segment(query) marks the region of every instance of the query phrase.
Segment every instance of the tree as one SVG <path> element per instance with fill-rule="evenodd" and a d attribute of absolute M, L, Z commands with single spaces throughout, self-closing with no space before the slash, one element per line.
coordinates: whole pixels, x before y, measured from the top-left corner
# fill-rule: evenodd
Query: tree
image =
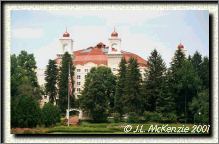
<path fill-rule="evenodd" d="M 18 55 L 17 60 L 17 62 L 20 68 L 21 67 L 24 71 L 25 75 L 27 76 L 31 83 L 31 84 L 34 88 L 38 88 L 39 87 L 36 74 L 36 62 L 33 54 L 29 54 L 25 51 L 20 51 L 22 52 Z"/>
<path fill-rule="evenodd" d="M 161 89 L 159 97 L 157 99 L 157 107 L 156 111 L 162 115 L 162 120 L 160 121 L 167 122 L 175 122 L 176 120 L 176 108 L 175 104 L 174 97 L 171 92 L 171 85 L 169 79 L 170 81 L 170 72 L 168 71 L 166 75 L 163 78 L 161 85 Z"/>
<path fill-rule="evenodd" d="M 190 103 L 189 107 L 192 112 L 193 119 L 194 123 L 202 123 L 209 124 L 209 89 L 204 89 L 206 90 L 201 90 L 198 94 L 198 96 L 193 98 L 191 103 Z"/>
<path fill-rule="evenodd" d="M 41 111 L 39 106 L 37 102 L 33 97 L 29 96 L 28 96 L 22 95 L 24 96 L 19 96 L 14 99 L 17 99 L 12 101 L 11 110 L 12 110 L 11 115 L 11 126 L 14 127 L 36 127 L 39 123 L 41 119 Z"/>
<path fill-rule="evenodd" d="M 140 72 L 139 67 L 139 66 L 136 59 L 134 58 L 130 58 L 128 62 L 126 77 L 125 92 L 124 99 L 123 99 L 125 104 L 124 108 L 126 113 L 131 113 L 133 112 L 139 115 L 140 115 L 142 108 L 142 97 L 140 91 L 142 81 Z"/>
<path fill-rule="evenodd" d="M 201 76 L 201 71 L 202 57 L 200 53 L 196 51 L 191 60 L 191 62 L 193 66 L 199 77 Z"/>
<path fill-rule="evenodd" d="M 101 66 L 96 68 L 95 67 L 91 69 L 91 71 L 87 74 L 85 82 L 84 88 L 79 98 L 80 106 L 85 112 L 87 112 L 94 122 L 103 122 L 107 121 L 107 116 L 109 115 L 110 105 L 110 98 L 114 96 L 115 86 L 115 77 L 111 71 L 111 69 L 106 67 Z"/>
<path fill-rule="evenodd" d="M 42 119 L 43 123 L 46 127 L 51 126 L 59 122 L 60 122 L 61 118 L 60 111 L 58 107 L 49 102 L 50 103 L 45 104 L 43 108 L 42 109 Z"/>
<path fill-rule="evenodd" d="M 148 66 L 146 70 L 146 74 L 145 76 L 146 78 L 144 82 L 143 87 L 144 103 L 144 109 L 148 111 L 152 111 L 153 112 L 157 110 L 157 105 L 161 110 L 162 105 L 162 101 L 160 101 L 162 98 L 166 93 L 164 91 L 166 87 L 165 85 L 166 85 L 165 80 L 166 68 L 165 64 L 162 58 L 156 49 L 152 51 L 151 55 L 148 60 Z M 159 101 L 156 100 L 160 99 L 159 100 Z"/>
<path fill-rule="evenodd" d="M 11 95 L 14 96 L 22 95 L 26 95 L 27 92 L 24 90 L 28 90 L 28 94 L 32 95 L 35 99 L 39 100 L 41 97 L 40 89 L 38 83 L 36 73 L 36 63 L 33 54 L 29 54 L 25 51 L 21 51 L 21 52 L 17 57 L 15 54 L 11 55 Z M 24 88 L 23 90 L 21 89 Z"/>
<path fill-rule="evenodd" d="M 180 117 L 184 117 L 186 122 L 189 118 L 191 120 L 192 116 L 191 118 L 190 112 L 188 108 L 188 104 L 192 101 L 193 97 L 197 95 L 197 94 L 200 89 L 201 83 L 200 79 L 197 74 L 191 63 L 187 60 L 185 60 L 182 65 L 182 67 L 177 70 L 176 75 L 178 81 L 175 83 L 176 93 L 176 105 L 177 115 Z"/>
<path fill-rule="evenodd" d="M 59 88 L 58 95 L 59 95 L 58 104 L 62 114 L 65 114 L 66 110 L 68 106 L 68 87 L 72 90 L 70 94 L 71 108 L 75 107 L 74 106 L 75 101 L 74 96 L 74 82 L 73 78 L 74 74 L 74 68 L 75 70 L 72 60 L 71 55 L 66 52 L 63 56 L 62 59 L 58 81 L 58 90 Z M 70 70 L 70 80 L 69 79 L 69 68 Z M 68 82 L 71 81 L 71 86 Z"/>
<path fill-rule="evenodd" d="M 117 112 L 120 116 L 119 115 L 120 119 L 124 113 L 124 112 L 123 108 L 125 103 L 123 103 L 124 96 L 125 90 L 124 88 L 126 83 L 126 63 L 127 65 L 125 58 L 122 58 L 120 63 L 119 65 L 119 69 L 118 78 L 116 86 L 115 99 L 115 103 L 114 108 L 115 112 Z"/>
<path fill-rule="evenodd" d="M 49 60 L 49 65 L 48 63 L 47 68 L 45 72 L 45 82 L 46 80 L 45 88 L 46 92 L 48 95 L 51 103 L 55 103 L 54 102 L 56 103 L 57 89 L 56 85 L 57 85 L 58 74 L 58 70 L 56 64 L 54 60 Z"/>
<path fill-rule="evenodd" d="M 209 61 L 208 57 L 204 57 L 202 63 L 201 62 L 201 66 L 200 70 L 201 68 L 200 72 L 201 70 L 200 77 L 202 81 L 203 87 L 203 89 L 209 89 Z"/>

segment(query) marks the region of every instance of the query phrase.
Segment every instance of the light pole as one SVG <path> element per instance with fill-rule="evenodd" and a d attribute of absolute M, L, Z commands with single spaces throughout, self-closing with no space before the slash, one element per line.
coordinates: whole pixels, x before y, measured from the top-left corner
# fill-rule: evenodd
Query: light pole
<path fill-rule="evenodd" d="M 200 120 L 201 112 L 198 113 L 199 117 L 199 122 Z"/>

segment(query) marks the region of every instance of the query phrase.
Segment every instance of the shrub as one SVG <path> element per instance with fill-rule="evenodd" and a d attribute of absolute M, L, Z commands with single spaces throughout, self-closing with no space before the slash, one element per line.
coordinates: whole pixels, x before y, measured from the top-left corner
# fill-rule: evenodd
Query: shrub
<path fill-rule="evenodd" d="M 60 122 L 61 118 L 61 116 L 60 111 L 58 107 L 53 105 L 54 104 L 48 103 L 46 104 L 45 104 L 42 110 L 42 119 L 43 123 L 46 127 L 51 126 L 59 122 Z"/>
<path fill-rule="evenodd" d="M 41 116 L 41 112 L 40 108 L 38 104 L 34 98 L 30 96 L 20 96 L 18 97 L 12 101 L 12 106 L 11 104 L 12 109 L 11 114 L 11 126 L 14 127 L 31 127 L 29 128 L 36 127 L 38 123 L 39 124 Z"/>
<path fill-rule="evenodd" d="M 132 123 L 137 123 L 142 121 L 141 117 L 137 114 L 134 112 L 130 112 L 128 115 L 128 117 L 127 122 Z"/>
<path fill-rule="evenodd" d="M 150 112 L 146 111 L 143 113 L 144 119 L 144 121 L 147 122 L 161 122 L 162 120 L 161 114 L 160 114 L 156 112 Z"/>
<path fill-rule="evenodd" d="M 165 113 L 167 114 L 163 114 L 162 118 L 162 122 L 167 123 L 175 123 L 177 120 L 177 118 L 175 114 L 173 113 Z"/>
<path fill-rule="evenodd" d="M 119 113 L 113 113 L 114 121 L 115 122 L 120 122 L 122 118 L 121 117 Z"/>

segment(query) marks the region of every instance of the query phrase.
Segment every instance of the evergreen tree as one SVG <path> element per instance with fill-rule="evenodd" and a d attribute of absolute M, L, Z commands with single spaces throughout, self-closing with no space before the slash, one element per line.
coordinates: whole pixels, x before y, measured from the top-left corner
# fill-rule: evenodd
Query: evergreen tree
<path fill-rule="evenodd" d="M 201 62 L 201 66 L 200 70 L 201 68 L 200 72 L 201 70 L 200 77 L 202 81 L 203 87 L 203 89 L 209 89 L 209 61 L 208 57 L 204 57 L 202 63 Z"/>
<path fill-rule="evenodd" d="M 163 78 L 162 83 L 160 83 L 161 87 L 160 95 L 157 99 L 157 107 L 156 111 L 162 115 L 162 121 L 171 122 L 175 122 L 176 120 L 176 109 L 175 104 L 174 97 L 171 92 L 170 90 L 172 89 L 171 86 L 170 81 L 169 83 L 170 77 L 170 72 L 168 71 L 166 75 Z"/>
<path fill-rule="evenodd" d="M 79 98 L 80 106 L 85 112 L 87 112 L 94 122 L 102 122 L 107 121 L 107 116 L 109 115 L 110 105 L 110 98 L 114 96 L 115 88 L 115 77 L 111 71 L 110 68 L 104 67 L 99 67 L 95 68 L 95 67 L 91 69 L 91 71 L 87 74 L 86 78 L 84 88 Z"/>
<path fill-rule="evenodd" d="M 139 116 L 142 111 L 142 97 L 140 91 L 142 80 L 139 68 L 139 66 L 136 59 L 134 58 L 130 58 L 128 62 L 126 77 L 125 92 L 124 99 L 123 99 L 125 104 L 124 107 L 126 113 L 135 113 Z"/>
<path fill-rule="evenodd" d="M 179 103 L 181 102 L 179 101 L 178 100 L 180 96 L 179 97 L 179 92 L 177 86 L 178 82 L 179 83 L 181 76 L 177 75 L 177 74 L 179 70 L 180 69 L 181 69 L 183 64 L 186 59 L 184 52 L 180 49 L 178 48 L 175 53 L 171 63 L 171 66 L 168 70 L 169 74 L 168 72 L 169 77 L 168 75 L 168 81 L 169 91 L 172 96 L 173 97 L 174 97 L 175 106 L 174 107 L 176 110 L 176 112 L 178 115 L 179 116 L 181 112 L 179 112 L 180 110 Z"/>
<path fill-rule="evenodd" d="M 115 98 L 115 107 L 114 105 L 115 112 L 119 113 L 120 117 L 121 118 L 124 113 L 123 106 L 124 108 L 125 103 L 123 103 L 124 95 L 125 91 L 124 87 L 125 89 L 126 79 L 126 66 L 127 62 L 126 62 L 125 58 L 122 58 L 120 63 L 119 66 L 119 70 L 117 83 L 116 87 Z"/>
<path fill-rule="evenodd" d="M 48 63 L 47 68 L 45 72 L 45 79 L 46 83 L 45 86 L 45 90 L 49 97 L 51 103 L 55 103 L 54 102 L 56 103 L 57 89 L 56 84 L 57 86 L 58 70 L 56 64 L 54 60 L 49 60 L 49 65 Z"/>
<path fill-rule="evenodd" d="M 191 62 L 195 70 L 199 76 L 200 78 L 201 74 L 201 71 L 202 57 L 200 53 L 196 51 L 191 60 Z"/>
<path fill-rule="evenodd" d="M 199 90 L 201 85 L 201 81 L 191 63 L 187 60 L 185 60 L 182 65 L 182 67 L 177 70 L 176 75 L 177 80 L 174 88 L 176 89 L 175 93 L 177 97 L 175 97 L 176 103 L 176 108 L 178 117 L 184 117 L 185 122 L 190 119 L 190 120 L 192 119 L 191 114 L 191 113 L 188 109 L 188 105 L 197 94 Z"/>
<path fill-rule="evenodd" d="M 72 89 L 70 99 L 71 103 L 71 108 L 75 107 L 74 106 L 75 101 L 74 92 L 74 82 L 73 78 L 74 74 L 74 68 L 72 60 L 71 55 L 66 52 L 63 56 L 62 59 L 58 81 L 58 90 L 59 88 L 58 95 L 59 95 L 58 104 L 60 108 L 62 114 L 65 114 L 66 110 L 68 107 L 68 92 L 69 81 L 71 80 L 71 87 L 69 87 L 69 89 Z M 69 79 L 69 68 L 70 70 L 70 80 Z"/>
<path fill-rule="evenodd" d="M 151 55 L 148 60 L 148 66 L 146 70 L 146 74 L 145 76 L 146 78 L 143 85 L 143 93 L 145 101 L 145 107 L 144 105 L 145 110 L 150 111 L 156 111 L 157 109 L 157 104 L 160 108 L 162 105 L 162 101 L 157 101 L 157 99 L 162 99 L 163 95 L 165 94 L 164 91 L 166 83 L 165 84 L 165 79 L 166 67 L 164 62 L 157 50 L 153 50 L 155 51 L 152 51 Z"/>
<path fill-rule="evenodd" d="M 198 94 L 198 96 L 193 98 L 191 103 L 190 103 L 189 107 L 192 112 L 193 120 L 194 123 L 202 123 L 209 124 L 209 89 L 203 89 L 205 90 L 201 90 Z"/>

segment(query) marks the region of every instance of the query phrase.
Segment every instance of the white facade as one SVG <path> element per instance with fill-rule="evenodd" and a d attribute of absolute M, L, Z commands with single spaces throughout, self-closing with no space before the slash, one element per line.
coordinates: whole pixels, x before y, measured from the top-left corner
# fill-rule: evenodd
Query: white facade
<path fill-rule="evenodd" d="M 75 68 L 74 79 L 74 91 L 76 100 L 81 93 L 81 92 L 84 88 L 85 80 L 87 73 L 89 73 L 92 67 L 105 66 L 109 67 L 115 75 L 118 73 L 119 64 L 123 55 L 121 49 L 121 38 L 118 37 L 118 33 L 114 31 L 113 33 L 112 33 L 110 38 L 108 39 L 109 41 L 108 51 L 104 52 L 107 58 L 107 63 L 105 64 L 97 64 L 94 62 L 89 62 L 89 61 L 83 64 L 74 64 Z M 72 54 L 72 58 L 74 59 L 74 55 L 73 40 L 70 36 L 70 34 L 66 31 L 63 35 L 63 37 L 59 39 L 60 41 L 60 49 L 62 49 L 62 50 L 58 55 L 57 53 L 57 58 L 61 59 L 62 55 L 66 52 L 70 53 Z M 45 71 L 45 69 L 41 69 L 39 72 L 38 79 L 39 82 L 42 86 L 45 82 L 45 79 L 44 81 L 45 76 L 43 71 Z M 43 96 L 42 97 L 42 104 L 46 103 L 49 101 L 49 97 Z M 140 66 L 139 68 L 142 75 L 143 77 L 145 66 Z M 59 68 L 60 64 L 60 62 L 58 65 Z"/>

